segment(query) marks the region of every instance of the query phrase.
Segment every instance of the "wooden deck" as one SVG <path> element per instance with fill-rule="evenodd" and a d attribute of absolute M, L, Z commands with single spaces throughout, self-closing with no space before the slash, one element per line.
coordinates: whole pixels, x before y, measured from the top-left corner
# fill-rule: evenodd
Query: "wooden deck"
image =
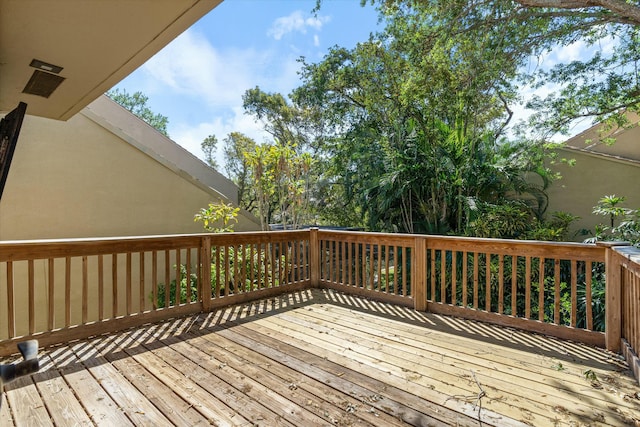
<path fill-rule="evenodd" d="M 0 414 L 0 425 L 100 425 L 111 426 L 216 425 L 259 426 L 440 425 L 484 426 L 551 425 L 638 425 L 640 421 L 640 389 L 620 356 L 587 346 L 475 322 L 424 313 L 327 291 L 310 290 L 230 308 L 203 315 L 170 321 L 41 351 L 42 368 L 39 373 L 7 385 Z"/>

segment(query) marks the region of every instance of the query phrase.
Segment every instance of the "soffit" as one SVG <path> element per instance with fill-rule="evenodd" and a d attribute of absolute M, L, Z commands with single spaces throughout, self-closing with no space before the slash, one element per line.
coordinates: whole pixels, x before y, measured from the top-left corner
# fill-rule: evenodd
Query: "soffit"
<path fill-rule="evenodd" d="M 27 114 L 62 120 L 68 119 L 112 87 L 137 68 L 195 22 L 219 4 L 223 0 L 118 0 L 98 1 L 76 0 L 0 0 L 0 112 L 12 110 L 21 101 L 28 104 Z M 33 59 L 62 67 L 58 75 L 64 79 L 49 97 L 22 93 L 37 68 L 29 66 Z"/>

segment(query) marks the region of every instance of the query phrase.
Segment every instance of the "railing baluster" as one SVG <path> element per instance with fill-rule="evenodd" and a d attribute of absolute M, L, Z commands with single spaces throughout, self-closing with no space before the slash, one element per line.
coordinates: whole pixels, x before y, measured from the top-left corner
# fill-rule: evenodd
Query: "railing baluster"
<path fill-rule="evenodd" d="M 385 293 L 389 294 L 389 289 L 391 286 L 389 279 L 389 246 L 387 245 L 382 245 L 381 248 L 382 252 L 384 255 L 384 261 L 385 269 L 384 267 L 385 272 L 382 275 L 380 281 L 384 278 L 385 282 Z M 382 263 L 382 258 L 380 263 L 381 265 Z"/>
<path fill-rule="evenodd" d="M 592 330 L 593 328 L 592 300 L 592 288 L 593 266 L 593 261 L 586 261 L 585 271 L 586 281 L 585 285 L 586 303 L 586 323 L 587 329 Z"/>
<path fill-rule="evenodd" d="M 485 253 L 486 266 L 485 281 L 485 310 L 489 313 L 491 310 L 491 301 L 492 297 L 491 280 L 491 253 Z"/>
<path fill-rule="evenodd" d="M 531 263 L 533 262 L 531 256 L 526 256 L 525 261 L 525 318 L 531 318 Z"/>
<path fill-rule="evenodd" d="M 181 305 L 182 301 L 181 300 L 181 278 L 182 274 L 181 259 L 181 249 L 177 247 L 176 251 L 175 260 L 175 301 L 174 305 L 177 306 Z"/>
<path fill-rule="evenodd" d="M 65 327 L 71 327 L 71 258 L 67 256 L 65 259 Z"/>
<path fill-rule="evenodd" d="M 577 292 L 577 260 L 571 260 L 571 310 L 570 327 L 576 327 L 577 321 L 577 307 L 578 303 Z"/>
<path fill-rule="evenodd" d="M 408 296 L 407 287 L 407 270 L 406 266 L 408 265 L 409 259 L 407 248 L 401 247 L 400 251 L 401 255 L 400 261 L 401 265 L 402 281 L 403 296 Z M 426 253 L 425 258 L 422 262 L 426 264 Z M 426 300 L 426 294 L 425 297 Z"/>
<path fill-rule="evenodd" d="M 105 305 L 104 296 L 104 258 L 101 253 L 98 257 L 98 316 L 98 320 L 101 321 L 104 319 L 104 303 Z"/>
<path fill-rule="evenodd" d="M 440 276 L 440 302 L 444 304 L 447 302 L 446 295 L 447 282 L 446 279 L 446 256 L 447 250 L 440 250 L 440 269 L 441 267 Z"/>
<path fill-rule="evenodd" d="M 499 267 L 498 278 L 498 313 L 503 315 L 504 309 L 504 255 L 499 253 L 498 258 Z"/>
<path fill-rule="evenodd" d="M 34 265 L 34 260 L 30 259 L 32 260 L 28 260 L 28 312 L 29 334 L 35 334 L 35 288 Z"/>
<path fill-rule="evenodd" d="M 118 313 L 118 271 L 117 254 L 113 252 L 112 257 L 112 318 L 117 317 Z"/>
<path fill-rule="evenodd" d="M 467 251 L 463 251 L 462 254 L 462 307 L 467 307 L 468 303 L 468 255 Z"/>
<path fill-rule="evenodd" d="M 126 311 L 127 315 L 132 315 L 132 256 L 131 252 L 127 252 L 126 255 L 125 285 L 126 297 Z"/>
<path fill-rule="evenodd" d="M 170 250 L 166 249 L 164 254 L 165 288 L 164 286 L 165 294 L 165 302 L 164 309 L 171 307 L 170 295 L 171 291 L 170 264 Z"/>
<path fill-rule="evenodd" d="M 254 264 L 257 267 L 259 272 L 259 263 L 254 263 L 254 259 L 256 251 L 255 250 L 255 244 L 250 244 L 249 250 L 250 254 L 250 264 L 249 262 L 250 270 L 250 290 L 252 291 L 258 289 L 258 287 L 255 282 Z"/>
<path fill-rule="evenodd" d="M 55 289 L 54 266 L 54 258 L 48 258 L 48 329 L 52 331 L 55 327 Z"/>
<path fill-rule="evenodd" d="M 518 270 L 518 265 L 517 267 L 518 260 L 518 256 L 512 254 L 511 258 L 512 262 L 511 269 L 512 269 L 511 284 L 511 315 L 516 316 L 518 315 L 517 306 L 517 300 Z"/>
<path fill-rule="evenodd" d="M 554 263 L 554 324 L 560 324 L 560 260 L 555 258 Z"/>
<path fill-rule="evenodd" d="M 140 250 L 139 255 L 139 312 L 141 313 L 145 312 L 146 306 L 146 300 L 145 295 L 146 297 L 145 274 L 145 252 Z"/>
<path fill-rule="evenodd" d="M 430 256 L 430 289 L 431 287 L 430 300 L 433 302 L 437 302 L 436 293 L 436 252 L 433 248 L 429 250 Z"/>
<path fill-rule="evenodd" d="M 473 308 L 478 310 L 479 306 L 479 253 L 474 251 L 473 256 Z"/>
<path fill-rule="evenodd" d="M 215 261 L 215 286 L 213 290 L 213 297 L 218 298 L 221 294 L 221 260 L 222 254 L 220 246 L 216 245 L 214 249 Z"/>
<path fill-rule="evenodd" d="M 451 283 L 451 305 L 457 305 L 457 251 L 453 250 L 452 252 Z"/>
<path fill-rule="evenodd" d="M 545 308 L 544 304 L 545 300 L 545 258 L 542 256 L 540 256 L 539 263 L 539 280 L 538 311 L 539 309 L 538 316 L 538 321 L 544 321 Z"/>
<path fill-rule="evenodd" d="M 8 327 L 8 334 L 9 338 L 14 338 L 16 333 L 15 326 L 15 311 L 14 288 L 14 282 L 13 263 L 12 261 L 8 261 L 6 266 L 7 296 Z"/>
<path fill-rule="evenodd" d="M 82 324 L 86 324 L 88 317 L 88 292 L 89 288 L 88 283 L 88 257 L 83 255 L 82 260 Z"/>
<path fill-rule="evenodd" d="M 158 259 L 157 255 L 158 253 L 155 249 L 152 253 L 152 298 L 153 310 L 158 310 L 158 302 L 157 304 L 158 298 Z"/>

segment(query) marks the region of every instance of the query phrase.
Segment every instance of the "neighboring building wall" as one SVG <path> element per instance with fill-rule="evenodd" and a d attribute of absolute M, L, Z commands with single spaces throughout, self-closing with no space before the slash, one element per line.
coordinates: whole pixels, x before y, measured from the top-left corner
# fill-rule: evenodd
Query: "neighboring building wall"
<path fill-rule="evenodd" d="M 29 116 L 25 118 L 0 205 L 0 240 L 97 237 L 194 233 L 203 231 L 202 225 L 193 221 L 194 214 L 211 201 L 217 201 L 221 194 L 177 173 L 108 130 L 83 114 L 78 114 L 66 122 Z M 236 227 L 236 231 L 259 230 L 259 225 L 251 215 L 242 214 Z"/>
<path fill-rule="evenodd" d="M 592 211 L 598 200 L 604 196 L 613 194 L 626 197 L 625 207 L 634 208 L 640 208 L 640 193 L 637 188 L 640 181 L 640 162 L 637 162 L 580 151 L 568 149 L 560 149 L 559 158 L 576 159 L 575 167 L 564 164 L 557 164 L 552 168 L 562 174 L 562 179 L 554 182 L 548 190 L 549 200 L 548 214 L 557 211 L 565 211 L 581 217 L 574 225 L 573 229 L 577 232 L 584 228 L 594 233 L 596 225 L 601 223 L 606 224 L 608 219 L 603 216 L 593 214 Z M 577 235 L 574 239 L 579 241 L 592 235 L 585 236 Z"/>

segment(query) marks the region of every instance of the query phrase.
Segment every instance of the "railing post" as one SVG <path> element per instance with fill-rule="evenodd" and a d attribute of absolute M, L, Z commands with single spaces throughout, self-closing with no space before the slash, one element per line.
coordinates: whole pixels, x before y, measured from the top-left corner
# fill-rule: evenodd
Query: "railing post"
<path fill-rule="evenodd" d="M 198 290 L 201 300 L 202 310 L 206 312 L 210 311 L 211 301 L 211 236 L 205 236 L 202 238 L 200 251 L 201 255 L 200 263 L 201 267 L 201 271 Z"/>
<path fill-rule="evenodd" d="M 312 287 L 319 287 L 320 277 L 320 255 L 318 235 L 318 228 L 310 228 L 309 245 L 309 256 L 310 278 Z"/>
<path fill-rule="evenodd" d="M 414 242 L 414 247 L 412 251 L 411 263 L 412 267 L 412 292 L 414 300 L 414 308 L 418 311 L 426 311 L 427 309 L 426 289 L 427 277 L 427 263 L 426 259 L 427 249 L 427 240 L 426 236 L 416 236 Z"/>
<path fill-rule="evenodd" d="M 605 345 L 608 351 L 620 352 L 621 348 L 622 328 L 622 281 L 621 266 L 616 260 L 616 255 L 613 248 L 617 246 L 628 246 L 623 242 L 598 242 L 597 245 L 605 247 L 605 265 L 606 273 L 605 296 L 606 301 L 605 306 Z"/>

